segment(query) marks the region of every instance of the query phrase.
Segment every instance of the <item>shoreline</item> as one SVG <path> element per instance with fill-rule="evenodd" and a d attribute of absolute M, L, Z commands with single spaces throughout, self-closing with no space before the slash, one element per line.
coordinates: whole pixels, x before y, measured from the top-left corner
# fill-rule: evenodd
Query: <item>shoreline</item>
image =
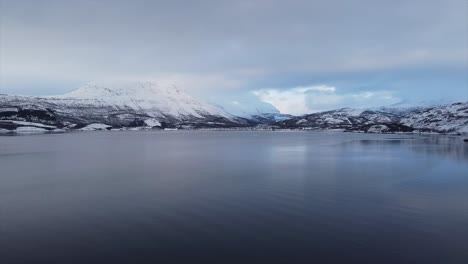
<path fill-rule="evenodd" d="M 453 132 L 455 133 L 439 132 L 416 131 L 408 132 L 369 132 L 356 130 L 334 129 L 299 129 L 277 128 L 273 129 L 263 128 L 248 128 L 244 127 L 230 128 L 155 128 L 146 127 L 126 128 L 116 128 L 104 129 L 106 128 L 84 130 L 82 129 L 59 129 L 47 130 L 42 128 L 28 127 L 28 129 L 12 130 L 0 129 L 0 136 L 30 135 L 51 134 L 77 133 L 86 132 L 128 132 L 149 131 L 171 133 L 177 132 L 200 131 L 222 131 L 229 132 L 234 131 L 257 132 L 322 132 L 345 133 L 365 134 L 398 135 L 410 135 L 433 136 L 445 136 L 468 137 L 468 133 L 463 133 Z M 463 140 L 468 143 L 468 138 Z"/>

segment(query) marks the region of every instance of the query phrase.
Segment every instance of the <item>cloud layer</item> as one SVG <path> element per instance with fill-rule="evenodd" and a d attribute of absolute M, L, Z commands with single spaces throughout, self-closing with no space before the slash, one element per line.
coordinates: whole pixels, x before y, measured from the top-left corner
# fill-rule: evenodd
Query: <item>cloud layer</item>
<path fill-rule="evenodd" d="M 47 94 L 70 90 L 91 81 L 105 79 L 171 79 L 183 84 L 187 90 L 222 94 L 234 90 L 243 93 L 274 87 L 281 89 L 318 83 L 326 83 L 340 88 L 339 94 L 356 94 L 365 81 L 365 90 L 375 92 L 386 90 L 408 96 L 428 95 L 437 96 L 442 91 L 449 89 L 454 96 L 468 98 L 466 71 L 468 56 L 468 2 L 464 0 L 402 0 L 386 1 L 364 0 L 359 1 L 321 0 L 206 0 L 194 1 L 172 0 L 133 0 L 52 0 L 46 1 L 24 0 L 2 0 L 0 8 L 0 92 L 39 94 Z M 428 84 L 444 84 L 450 87 L 432 87 Z"/>
<path fill-rule="evenodd" d="M 271 104 L 284 113 L 288 114 L 299 115 L 335 109 L 342 107 L 371 107 L 389 105 L 397 102 L 401 99 L 395 97 L 391 92 L 385 91 L 364 91 L 356 93 L 339 93 L 335 87 L 322 85 L 320 86 L 298 87 L 287 89 L 268 89 L 258 90 L 253 92 L 260 100 Z"/>

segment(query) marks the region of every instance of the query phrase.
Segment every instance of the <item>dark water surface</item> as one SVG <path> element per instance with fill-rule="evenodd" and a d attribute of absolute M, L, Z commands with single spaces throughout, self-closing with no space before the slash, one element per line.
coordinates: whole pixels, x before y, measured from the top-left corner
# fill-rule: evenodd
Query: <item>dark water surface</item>
<path fill-rule="evenodd" d="M 164 132 L 98 132 L 0 137 L 0 263 L 294 263 L 468 263 L 468 145 L 458 137 L 434 137 L 302 132 L 236 132 L 168 131 Z"/>

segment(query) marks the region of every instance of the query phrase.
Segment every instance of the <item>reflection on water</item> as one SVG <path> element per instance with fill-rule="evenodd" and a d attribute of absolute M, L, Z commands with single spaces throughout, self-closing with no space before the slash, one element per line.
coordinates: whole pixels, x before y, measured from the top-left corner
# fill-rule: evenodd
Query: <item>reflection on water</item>
<path fill-rule="evenodd" d="M 463 142 L 460 137 L 430 136 L 424 137 L 423 135 L 418 137 L 404 137 L 398 138 L 392 137 L 380 139 L 361 139 L 343 143 L 343 147 L 355 147 L 360 144 L 364 147 L 384 145 L 387 146 L 394 146 L 398 148 L 403 147 L 409 148 L 411 150 L 421 154 L 430 155 L 435 155 L 445 159 L 453 159 L 463 161 L 463 160 L 468 162 L 468 143 Z"/>
<path fill-rule="evenodd" d="M 14 137 L 0 137 L 0 263 L 236 263 L 468 263 L 468 162 L 467 144 L 457 137 L 431 137 L 334 133 L 286 132 L 242 132 L 162 131 L 158 132 L 127 132 L 79 133 Z"/>

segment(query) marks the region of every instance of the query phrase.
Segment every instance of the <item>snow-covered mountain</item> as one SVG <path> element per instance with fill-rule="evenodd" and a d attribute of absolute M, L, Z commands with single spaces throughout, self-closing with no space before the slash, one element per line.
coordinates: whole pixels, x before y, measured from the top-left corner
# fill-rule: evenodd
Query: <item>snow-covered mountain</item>
<path fill-rule="evenodd" d="M 402 124 L 418 130 L 427 131 L 431 131 L 448 133 L 453 132 L 464 133 L 468 133 L 468 103 L 456 103 L 445 106 L 434 107 L 418 110 L 404 116 L 401 120 Z"/>
<path fill-rule="evenodd" d="M 91 83 L 64 95 L 43 97 L 20 96 L 0 95 L 0 128 L 7 129 L 44 129 L 48 130 L 59 129 L 85 129 L 89 126 L 114 128 L 129 127 L 233 127 L 251 126 L 249 121 L 232 115 L 215 105 L 204 102 L 191 96 L 175 86 L 162 86 L 152 82 L 102 82 L 100 83 Z"/>
<path fill-rule="evenodd" d="M 285 114 L 280 113 L 280 111 L 270 103 L 260 101 L 257 99 L 253 100 L 245 100 L 237 101 L 237 100 L 221 102 L 221 107 L 232 115 L 244 118 L 258 123 L 273 124 L 279 121 L 285 120 L 292 117 L 291 115 Z"/>
<path fill-rule="evenodd" d="M 397 103 L 386 106 L 372 108 L 372 110 L 383 112 L 389 112 L 402 115 L 407 114 L 414 111 L 423 110 L 431 108 L 448 106 L 456 102 L 446 99 L 441 99 L 439 100 L 414 101 L 408 100 L 404 100 Z"/>
<path fill-rule="evenodd" d="M 237 128 L 241 127 L 258 128 L 274 128 L 320 130 L 337 130 L 379 133 L 386 132 L 423 132 L 446 133 L 468 133 L 468 103 L 446 104 L 416 107 L 397 106 L 366 109 L 356 109 L 346 108 L 296 117 L 282 114 L 270 104 L 240 104 L 235 108 L 227 108 L 199 100 L 174 86 L 164 86 L 151 82 L 100 82 L 89 84 L 64 95 L 43 97 L 0 95 L 0 132 L 11 131 L 95 130 L 162 128 Z"/>
<path fill-rule="evenodd" d="M 453 100 L 445 99 L 441 99 L 437 100 L 425 100 L 421 101 L 403 100 L 397 103 L 392 104 L 386 107 L 388 107 L 388 108 L 409 109 L 416 109 L 414 108 L 423 109 L 444 106 L 449 105 L 455 103 Z"/>
<path fill-rule="evenodd" d="M 398 131 L 407 132 L 412 131 L 411 128 L 401 125 L 399 123 L 401 116 L 392 112 L 377 111 L 366 109 L 360 109 L 344 108 L 342 109 L 323 112 L 315 113 L 289 119 L 278 123 L 281 128 L 300 128 L 310 130 L 334 130 L 353 131 L 376 132 L 381 132 Z"/>
<path fill-rule="evenodd" d="M 187 117 L 192 117 L 201 118 L 209 115 L 223 117 L 228 119 L 233 117 L 221 108 L 197 99 L 175 86 L 162 86 L 154 82 L 97 82 L 91 83 L 64 95 L 53 97 L 55 99 L 74 99 L 82 103 L 100 106 L 110 106 L 117 109 L 130 109 L 137 112 L 143 112 L 154 117 L 168 116 L 182 120 Z"/>
<path fill-rule="evenodd" d="M 422 132 L 445 133 L 468 133 L 468 103 L 457 103 L 453 104 L 425 108 L 421 107 L 414 110 L 391 108 L 363 109 L 353 109 L 347 108 L 317 113 L 292 118 L 278 123 L 278 128 L 285 128 L 315 130 L 324 130 L 333 129 L 347 131 L 370 132 L 374 133 L 389 132 Z"/>

